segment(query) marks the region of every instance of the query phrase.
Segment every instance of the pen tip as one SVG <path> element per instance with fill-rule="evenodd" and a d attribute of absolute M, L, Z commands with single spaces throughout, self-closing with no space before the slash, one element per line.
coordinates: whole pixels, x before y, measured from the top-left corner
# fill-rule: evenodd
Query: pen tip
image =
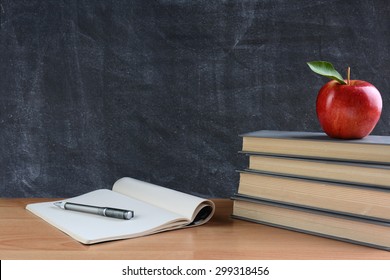
<path fill-rule="evenodd" d="M 53 204 L 58 207 L 61 208 L 62 208 L 63 203 L 61 202 L 54 202 Z"/>

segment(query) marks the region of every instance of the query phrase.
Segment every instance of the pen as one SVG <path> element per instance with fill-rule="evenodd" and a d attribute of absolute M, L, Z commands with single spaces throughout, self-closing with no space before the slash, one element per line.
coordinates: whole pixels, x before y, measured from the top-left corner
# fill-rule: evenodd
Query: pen
<path fill-rule="evenodd" d="M 134 217 L 134 211 L 130 210 L 121 209 L 106 207 L 101 207 L 89 205 L 80 204 L 67 202 L 55 202 L 54 205 L 62 209 L 75 211 L 87 213 L 99 215 L 107 217 L 122 219 L 128 220 Z"/>

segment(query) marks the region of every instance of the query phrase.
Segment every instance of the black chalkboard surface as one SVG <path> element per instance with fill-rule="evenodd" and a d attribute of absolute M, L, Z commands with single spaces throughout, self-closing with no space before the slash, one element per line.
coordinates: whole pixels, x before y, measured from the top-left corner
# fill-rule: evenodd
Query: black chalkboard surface
<path fill-rule="evenodd" d="M 370 81 L 383 94 L 383 115 L 373 134 L 390 135 L 390 84 L 390 5 L 387 0 L 361 1 L 290 0 L 228 1 L 181 1 L 177 0 L 149 1 L 140 0 L 22 1 L 0 0 L 0 197 L 70 197 L 99 188 L 110 188 L 117 179 L 127 176 L 205 197 L 230 197 L 237 188 L 238 176 L 235 170 L 243 166 L 247 160 L 237 153 L 241 148 L 241 133 L 260 129 L 311 131 L 320 131 L 315 114 L 315 101 L 318 90 L 327 80 L 311 72 L 305 62 L 315 60 L 329 60 L 341 73 L 349 65 L 352 69 L 352 78 Z"/>

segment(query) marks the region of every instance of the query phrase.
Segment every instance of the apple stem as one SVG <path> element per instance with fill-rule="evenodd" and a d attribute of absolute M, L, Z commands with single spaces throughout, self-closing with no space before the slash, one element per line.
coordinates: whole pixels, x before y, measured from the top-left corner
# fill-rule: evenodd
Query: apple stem
<path fill-rule="evenodd" d="M 350 85 L 350 68 L 348 65 L 347 72 L 347 85 Z"/>

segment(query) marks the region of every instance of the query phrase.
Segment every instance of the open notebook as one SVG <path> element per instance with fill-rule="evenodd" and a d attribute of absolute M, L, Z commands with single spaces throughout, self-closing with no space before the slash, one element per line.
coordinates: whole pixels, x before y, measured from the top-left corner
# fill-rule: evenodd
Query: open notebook
<path fill-rule="evenodd" d="M 134 218 L 126 220 L 112 218 L 96 215 L 60 209 L 51 202 L 36 203 L 28 204 L 26 209 L 38 216 L 80 242 L 86 244 L 91 244 L 106 241 L 131 238 L 152 234 L 159 232 L 204 224 L 211 218 L 215 210 L 215 206 L 212 201 L 159 186 L 127 177 L 118 180 L 114 185 L 112 190 L 104 189 L 94 191 L 62 201 L 106 207 L 129 209 L 134 210 Z"/>

